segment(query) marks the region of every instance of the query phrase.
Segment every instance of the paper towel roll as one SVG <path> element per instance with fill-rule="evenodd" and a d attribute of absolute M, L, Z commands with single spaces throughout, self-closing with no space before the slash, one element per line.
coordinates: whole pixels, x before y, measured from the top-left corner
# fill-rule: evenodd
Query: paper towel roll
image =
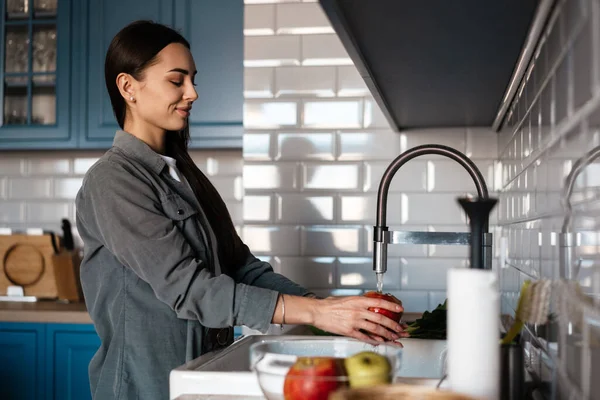
<path fill-rule="evenodd" d="M 452 390 L 461 393 L 483 399 L 492 400 L 499 399 L 500 368 L 499 361 L 500 304 L 497 283 L 497 272 L 489 270 L 457 268 L 448 271 L 448 374 L 449 384 Z"/>

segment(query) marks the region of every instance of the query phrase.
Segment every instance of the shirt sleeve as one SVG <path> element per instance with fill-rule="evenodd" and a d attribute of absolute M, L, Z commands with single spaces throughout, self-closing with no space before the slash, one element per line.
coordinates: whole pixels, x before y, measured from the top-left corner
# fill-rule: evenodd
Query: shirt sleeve
<path fill-rule="evenodd" d="M 254 256 L 246 246 L 247 251 L 247 256 L 245 264 L 236 270 L 233 276 L 235 281 L 258 287 L 275 290 L 281 293 L 300 296 L 305 296 L 313 293 L 282 275 L 275 272 L 270 264 L 260 260 Z"/>
<path fill-rule="evenodd" d="M 224 274 L 214 277 L 204 262 L 196 257 L 193 249 L 171 219 L 165 215 L 161 206 L 161 200 L 151 184 L 118 164 L 109 160 L 100 163 L 90 170 L 77 197 L 77 210 L 87 228 L 116 258 L 122 265 L 134 271 L 139 277 L 150 285 L 158 299 L 172 308 L 180 319 L 197 319 L 203 325 L 210 328 L 218 328 L 237 325 L 243 325 L 267 333 L 276 304 L 278 293 L 270 288 L 255 286 L 239 282 Z"/>

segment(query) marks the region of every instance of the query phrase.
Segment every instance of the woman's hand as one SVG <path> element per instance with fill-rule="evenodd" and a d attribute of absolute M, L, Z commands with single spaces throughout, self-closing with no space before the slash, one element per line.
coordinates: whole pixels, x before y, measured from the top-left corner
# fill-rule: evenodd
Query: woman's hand
<path fill-rule="evenodd" d="M 409 337 L 404 331 L 406 325 L 402 325 L 383 315 L 367 310 L 371 307 L 383 308 L 395 312 L 404 311 L 401 305 L 381 299 L 358 296 L 350 296 L 348 297 L 330 297 L 320 300 L 313 311 L 313 325 L 325 331 L 355 338 L 368 343 L 377 344 L 387 341 L 394 341 L 402 337 Z"/>

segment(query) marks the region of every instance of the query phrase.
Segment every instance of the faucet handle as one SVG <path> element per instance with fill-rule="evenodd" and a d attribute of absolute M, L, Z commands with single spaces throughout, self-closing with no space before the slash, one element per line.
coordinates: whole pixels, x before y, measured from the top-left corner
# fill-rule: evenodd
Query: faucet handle
<path fill-rule="evenodd" d="M 484 235 L 488 230 L 489 214 L 496 204 L 498 200 L 494 198 L 457 198 L 458 202 L 465 212 L 469 219 L 469 223 L 471 232 L 470 251 L 470 268 L 487 269 L 492 267 L 486 258 L 489 257 L 485 253 Z"/>
<path fill-rule="evenodd" d="M 384 241 L 389 244 L 425 244 L 448 245 L 468 245 L 470 242 L 470 233 L 466 232 L 437 232 L 415 231 L 385 231 L 383 234 Z"/>
<path fill-rule="evenodd" d="M 382 236 L 382 241 L 374 240 L 374 270 L 377 272 L 385 272 L 387 269 L 387 244 L 410 245 L 470 245 L 471 241 L 471 232 L 436 232 L 414 231 L 383 231 Z M 485 269 L 492 269 L 493 238 L 493 234 L 485 231 L 482 235 L 482 250 L 483 264 Z"/>

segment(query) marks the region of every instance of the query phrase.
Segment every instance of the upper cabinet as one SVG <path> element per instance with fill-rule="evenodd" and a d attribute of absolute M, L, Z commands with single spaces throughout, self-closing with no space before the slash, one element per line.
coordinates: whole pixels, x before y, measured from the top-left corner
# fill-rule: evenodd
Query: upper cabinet
<path fill-rule="evenodd" d="M 72 148 L 76 146 L 77 140 L 71 128 L 71 51 L 71 0 L 1 0 L 0 5 L 2 23 L 0 49 L 0 74 L 2 81 L 0 88 L 0 99 L 2 103 L 2 113 L 0 119 L 0 149 L 13 148 L 62 148 Z"/>
<path fill-rule="evenodd" d="M 83 70 L 86 75 L 82 81 L 86 83 L 84 102 L 86 109 L 80 111 L 82 131 L 80 135 L 81 147 L 92 148 L 109 148 L 116 131 L 119 127 L 114 116 L 104 77 L 104 66 L 105 56 L 112 39 L 124 26 L 133 21 L 141 19 L 151 20 L 171 25 L 173 20 L 173 0 L 104 0 L 87 2 L 87 10 L 82 10 L 84 17 L 82 21 L 88 22 L 83 25 L 85 30 L 82 37 L 88 38 L 84 41 L 87 52 L 81 51 L 87 56 L 83 60 L 84 66 Z"/>
<path fill-rule="evenodd" d="M 196 79 L 198 98 L 194 104 L 189 120 L 193 147 L 242 147 L 243 117 L 243 0 L 175 0 L 175 26 L 190 43 L 198 73 Z"/>
<path fill-rule="evenodd" d="M 111 40 L 118 31 L 133 20 L 146 19 L 169 25 L 180 31 L 190 43 L 198 72 L 196 79 L 199 98 L 194 105 L 190 118 L 191 148 L 241 148 L 243 128 L 243 0 L 0 0 L 4 26 L 0 56 L 4 61 L 0 69 L 4 83 L 0 92 L 4 111 L 0 126 L 0 149 L 108 149 L 118 128 L 104 81 L 104 58 Z"/>
<path fill-rule="evenodd" d="M 130 22 L 141 19 L 153 20 L 174 27 L 189 41 L 198 71 L 196 81 L 199 97 L 193 107 L 189 120 L 192 139 L 190 148 L 241 148 L 243 128 L 242 120 L 243 110 L 243 0 L 106 0 L 87 2 L 87 10 L 82 10 L 84 14 L 83 37 L 87 38 L 85 46 L 87 50 L 83 70 L 87 74 L 82 81 L 86 83 L 84 103 L 87 107 L 81 114 L 80 148 L 109 148 L 118 127 L 111 106 L 104 79 L 104 58 L 111 40 L 118 31 Z"/>

